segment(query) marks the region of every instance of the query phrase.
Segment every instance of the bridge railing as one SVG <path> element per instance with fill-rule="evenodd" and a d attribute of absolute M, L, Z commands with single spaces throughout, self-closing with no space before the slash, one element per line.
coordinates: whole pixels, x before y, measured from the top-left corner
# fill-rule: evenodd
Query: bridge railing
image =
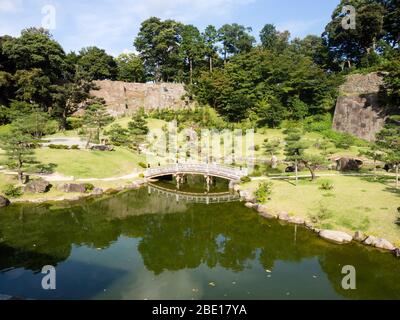
<path fill-rule="evenodd" d="M 145 175 L 147 177 L 156 175 L 172 173 L 189 172 L 214 175 L 223 175 L 232 178 L 240 178 L 248 175 L 248 171 L 245 167 L 241 169 L 234 167 L 223 166 L 218 164 L 173 164 L 175 165 L 163 166 L 165 167 L 151 168 L 146 170 Z"/>

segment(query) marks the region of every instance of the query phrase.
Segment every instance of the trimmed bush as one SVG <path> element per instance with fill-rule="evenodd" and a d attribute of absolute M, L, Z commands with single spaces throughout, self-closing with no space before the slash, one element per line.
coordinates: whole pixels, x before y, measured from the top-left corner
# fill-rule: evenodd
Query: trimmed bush
<path fill-rule="evenodd" d="M 80 149 L 79 145 L 72 145 L 70 149 L 73 150 L 79 150 Z"/>
<path fill-rule="evenodd" d="M 138 165 L 142 168 L 147 169 L 148 166 L 144 163 L 143 162 L 139 162 Z"/>
<path fill-rule="evenodd" d="M 257 202 L 261 203 L 265 203 L 268 199 L 272 192 L 273 183 L 271 182 L 264 182 L 260 184 L 257 191 L 255 192 L 255 196 L 257 200 Z"/>
<path fill-rule="evenodd" d="M 334 189 L 334 186 L 332 181 L 330 180 L 321 180 L 320 183 L 320 189 L 322 190 L 329 191 Z"/>
<path fill-rule="evenodd" d="M 63 150 L 69 150 L 69 147 L 65 145 L 59 145 L 51 144 L 48 146 L 50 149 Z"/>
<path fill-rule="evenodd" d="M 8 184 L 4 186 L 3 191 L 4 195 L 8 197 L 14 198 L 18 198 L 22 196 L 23 194 L 22 188 L 17 186 L 15 186 L 12 184 Z"/>
<path fill-rule="evenodd" d="M 243 177 L 241 179 L 242 184 L 243 183 L 247 183 L 251 182 L 251 178 L 247 176 Z"/>
<path fill-rule="evenodd" d="M 90 192 L 92 192 L 95 188 L 95 186 L 93 184 L 89 183 L 85 183 L 85 191 L 89 193 Z"/>

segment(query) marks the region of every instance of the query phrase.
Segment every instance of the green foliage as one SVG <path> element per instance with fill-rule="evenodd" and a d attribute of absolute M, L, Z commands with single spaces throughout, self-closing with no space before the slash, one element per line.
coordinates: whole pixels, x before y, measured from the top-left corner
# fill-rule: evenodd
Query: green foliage
<path fill-rule="evenodd" d="M 113 124 L 110 129 L 106 132 L 104 134 L 109 137 L 111 143 L 116 146 L 120 146 L 127 145 L 131 142 L 131 138 L 130 133 L 128 129 L 124 128 L 118 124 Z"/>
<path fill-rule="evenodd" d="M 83 119 L 84 128 L 83 132 L 86 136 L 88 142 L 92 142 L 99 143 L 100 141 L 100 136 L 102 129 L 113 121 L 113 117 L 109 115 L 109 114 L 105 105 L 97 103 L 89 106 L 85 111 Z"/>
<path fill-rule="evenodd" d="M 264 149 L 266 154 L 270 155 L 272 158 L 279 150 L 281 145 L 281 141 L 277 139 L 272 140 L 266 139 L 265 140 L 263 146 Z"/>
<path fill-rule="evenodd" d="M 94 47 L 83 48 L 79 53 L 78 60 L 78 64 L 80 68 L 86 72 L 89 76 L 91 80 L 103 80 L 107 79 L 111 80 L 115 80 L 117 75 L 117 65 L 113 57 L 107 54 L 105 50 Z"/>
<path fill-rule="evenodd" d="M 65 145 L 59 145 L 51 144 L 47 147 L 49 147 L 49 149 L 60 150 L 68 150 L 69 148 L 69 146 Z"/>
<path fill-rule="evenodd" d="M 141 168 L 146 169 L 147 169 L 148 166 L 146 166 L 148 165 L 142 162 L 139 162 L 138 164 Z"/>
<path fill-rule="evenodd" d="M 12 184 L 9 184 L 5 185 L 2 191 L 5 196 L 13 198 L 18 198 L 22 196 L 23 195 L 22 188 L 18 186 L 16 186 Z"/>
<path fill-rule="evenodd" d="M 81 128 L 83 125 L 83 118 L 81 117 L 69 117 L 67 120 L 67 128 L 75 130 Z"/>
<path fill-rule="evenodd" d="M 260 183 L 258 188 L 255 193 L 255 197 L 256 197 L 258 203 L 265 203 L 268 199 L 272 192 L 273 183 L 271 182 L 262 182 L 264 183 Z"/>
<path fill-rule="evenodd" d="M 79 150 L 80 149 L 79 145 L 72 145 L 70 149 L 73 150 Z"/>
<path fill-rule="evenodd" d="M 140 57 L 135 54 L 127 54 L 123 53 L 116 58 L 117 68 L 118 71 L 117 80 L 121 81 L 132 82 L 145 82 L 146 80 L 145 68 L 144 67 L 143 62 Z"/>
<path fill-rule="evenodd" d="M 247 183 L 251 182 L 251 178 L 247 176 L 243 177 L 241 179 L 242 184 L 243 183 Z"/>
<path fill-rule="evenodd" d="M 85 183 L 85 192 L 89 193 L 93 191 L 95 188 L 95 186 L 93 184 L 89 183 Z"/>
<path fill-rule="evenodd" d="M 321 180 L 319 181 L 320 187 L 320 189 L 326 191 L 330 191 L 334 189 L 334 186 L 332 181 L 330 180 L 324 179 L 326 180 Z"/>
<path fill-rule="evenodd" d="M 35 160 L 34 153 L 33 149 L 35 145 L 35 141 L 31 134 L 27 133 L 26 132 L 23 127 L 24 122 L 21 121 L 18 127 L 13 126 L 9 132 L 5 134 L 0 137 L 0 146 L 5 152 L 7 160 L 7 164 L 10 169 L 16 169 L 18 173 L 19 182 L 23 182 L 23 172 L 27 165 L 33 163 Z"/>

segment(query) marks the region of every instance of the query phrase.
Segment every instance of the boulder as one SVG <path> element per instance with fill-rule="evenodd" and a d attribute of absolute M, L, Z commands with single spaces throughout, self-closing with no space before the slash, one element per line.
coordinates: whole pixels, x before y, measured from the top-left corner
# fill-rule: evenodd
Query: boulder
<path fill-rule="evenodd" d="M 371 236 L 369 236 L 363 243 L 367 245 L 375 247 L 380 249 L 393 251 L 394 250 L 396 249 L 394 245 L 388 241 L 384 239 Z"/>
<path fill-rule="evenodd" d="M 104 145 L 95 145 L 91 147 L 91 150 L 98 151 L 114 151 L 114 148 L 112 146 Z"/>
<path fill-rule="evenodd" d="M 251 209 L 253 209 L 254 205 L 252 202 L 248 202 L 244 205 L 248 208 Z"/>
<path fill-rule="evenodd" d="M 104 193 L 103 189 L 99 188 L 95 188 L 92 192 L 93 195 L 97 195 L 98 196 L 103 194 Z"/>
<path fill-rule="evenodd" d="M 343 158 L 339 158 L 341 159 L 336 159 L 337 166 L 337 170 L 340 171 L 344 172 L 351 171 L 356 171 L 360 170 L 361 166 L 363 165 L 363 161 L 359 159 Z"/>
<path fill-rule="evenodd" d="M 348 243 L 352 241 L 353 239 L 353 237 L 344 232 L 338 231 L 327 230 L 323 230 L 319 232 L 320 237 L 321 237 L 328 240 L 333 241 L 337 243 Z"/>
<path fill-rule="evenodd" d="M 291 218 L 287 221 L 290 223 L 299 225 L 303 225 L 305 224 L 305 220 L 299 217 L 289 217 Z"/>
<path fill-rule="evenodd" d="M 278 215 L 278 219 L 284 221 L 289 221 L 291 218 L 287 212 L 282 212 Z"/>
<path fill-rule="evenodd" d="M 37 179 L 29 182 L 24 188 L 24 192 L 29 193 L 43 193 L 48 192 L 51 187 L 51 184 L 47 181 L 43 179 Z"/>
<path fill-rule="evenodd" d="M 273 214 L 269 213 L 269 211 L 266 206 L 262 205 L 258 205 L 257 210 L 259 212 L 260 216 L 261 216 L 267 219 L 272 219 L 276 217 Z"/>
<path fill-rule="evenodd" d="M 59 185 L 59 190 L 66 193 L 86 193 L 86 188 L 85 184 L 75 184 L 72 183 L 68 184 L 64 184 L 60 186 Z"/>
<path fill-rule="evenodd" d="M 9 206 L 11 202 L 10 201 L 10 200 L 2 196 L 0 196 L 0 208 L 3 208 Z"/>
<path fill-rule="evenodd" d="M 251 191 L 246 190 L 242 190 L 241 192 L 240 190 L 240 197 L 243 199 L 247 202 L 252 202 L 252 203 L 256 202 L 256 200 L 254 196 Z"/>
<path fill-rule="evenodd" d="M 364 232 L 359 231 L 355 232 L 354 236 L 354 240 L 358 242 L 364 242 L 367 238 L 367 236 L 363 233 Z"/>
<path fill-rule="evenodd" d="M 400 258 L 400 248 L 396 248 L 393 252 L 396 258 Z"/>

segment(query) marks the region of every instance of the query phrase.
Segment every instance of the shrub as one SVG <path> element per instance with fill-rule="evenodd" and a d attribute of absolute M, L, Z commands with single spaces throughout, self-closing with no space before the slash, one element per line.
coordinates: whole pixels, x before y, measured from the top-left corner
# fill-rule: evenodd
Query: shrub
<path fill-rule="evenodd" d="M 260 151 L 260 145 L 255 145 L 254 151 L 255 150 L 256 152 Z"/>
<path fill-rule="evenodd" d="M 64 150 L 68 150 L 69 148 L 68 146 L 64 145 L 60 145 L 50 144 L 48 147 L 51 149 L 55 149 L 59 150 L 63 149 Z"/>
<path fill-rule="evenodd" d="M 140 175 L 139 173 L 139 178 L 143 178 L 141 179 L 145 178 L 145 176 L 142 172 Z"/>
<path fill-rule="evenodd" d="M 83 119 L 78 117 L 71 117 L 67 119 L 67 127 L 70 129 L 78 129 L 82 127 L 83 123 Z"/>
<path fill-rule="evenodd" d="M 3 191 L 4 195 L 8 197 L 14 198 L 18 198 L 22 196 L 23 192 L 21 187 L 15 186 L 11 184 L 8 184 L 4 186 Z"/>
<path fill-rule="evenodd" d="M 95 186 L 94 185 L 90 183 L 86 183 L 85 186 L 85 191 L 88 192 L 92 192 L 95 188 Z"/>
<path fill-rule="evenodd" d="M 334 189 L 334 186 L 332 181 L 330 180 L 321 180 L 320 183 L 320 189 L 323 190 L 329 191 Z"/>
<path fill-rule="evenodd" d="M 272 186 L 273 186 L 272 182 L 264 182 L 259 185 L 258 189 L 255 193 L 256 198 L 258 203 L 265 203 L 268 199 L 272 192 Z"/>
<path fill-rule="evenodd" d="M 139 162 L 138 165 L 142 168 L 147 169 L 148 166 L 144 163 L 143 162 Z"/>
<path fill-rule="evenodd" d="M 70 149 L 73 150 L 79 150 L 80 149 L 79 145 L 72 145 Z"/>
<path fill-rule="evenodd" d="M 247 176 L 243 177 L 241 179 L 242 184 L 243 183 L 247 183 L 251 182 L 251 178 Z"/>

